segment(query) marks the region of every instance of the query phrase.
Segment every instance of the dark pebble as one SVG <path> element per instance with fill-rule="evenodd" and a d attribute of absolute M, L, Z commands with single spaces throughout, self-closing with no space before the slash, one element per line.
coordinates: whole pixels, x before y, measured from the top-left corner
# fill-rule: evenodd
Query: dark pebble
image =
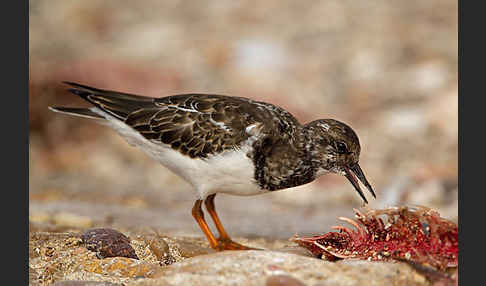
<path fill-rule="evenodd" d="M 114 257 L 124 257 L 136 259 L 139 259 L 136 254 L 135 251 L 130 244 L 130 240 L 123 234 L 116 230 L 107 228 L 97 228 L 95 229 L 90 229 L 84 232 L 81 237 L 83 242 L 88 250 L 96 252 L 99 258 Z"/>

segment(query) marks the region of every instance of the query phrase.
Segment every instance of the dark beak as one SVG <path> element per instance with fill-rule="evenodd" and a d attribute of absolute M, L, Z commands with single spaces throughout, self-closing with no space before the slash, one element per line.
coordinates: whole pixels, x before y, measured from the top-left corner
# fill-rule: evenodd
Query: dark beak
<path fill-rule="evenodd" d="M 376 196 L 371 186 L 367 180 L 365 176 L 358 163 L 356 163 L 356 164 L 350 167 L 344 167 L 345 173 L 346 173 L 346 177 L 351 183 L 362 198 L 366 204 L 368 202 L 363 193 L 356 178 L 356 177 L 363 183 L 373 196 L 375 198 L 377 197 Z"/>

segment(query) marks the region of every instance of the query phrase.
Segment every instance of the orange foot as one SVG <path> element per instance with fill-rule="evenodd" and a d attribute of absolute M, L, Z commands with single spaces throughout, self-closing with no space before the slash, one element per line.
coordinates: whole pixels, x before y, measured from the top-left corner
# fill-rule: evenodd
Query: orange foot
<path fill-rule="evenodd" d="M 219 251 L 226 250 L 260 250 L 260 249 L 248 247 L 235 242 L 230 239 L 218 239 L 218 244 L 214 248 Z"/>

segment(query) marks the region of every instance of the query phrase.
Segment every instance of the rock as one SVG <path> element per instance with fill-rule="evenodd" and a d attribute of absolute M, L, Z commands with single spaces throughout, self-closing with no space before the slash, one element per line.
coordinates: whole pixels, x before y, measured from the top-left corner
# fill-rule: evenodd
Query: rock
<path fill-rule="evenodd" d="M 337 262 L 331 262 L 293 254 L 270 251 L 225 251 L 217 253 L 190 258 L 178 263 L 162 268 L 152 275 L 153 279 L 146 279 L 142 281 L 135 281 L 126 285 L 148 286 L 169 284 L 182 285 L 265 285 L 269 279 L 271 283 L 278 283 L 278 278 L 269 278 L 275 275 L 290 276 L 300 282 L 312 285 L 319 283 L 325 285 L 428 285 L 426 279 L 409 265 L 405 263 L 388 263 L 348 260 Z M 283 278 L 286 283 L 291 283 L 291 278 Z M 300 285 L 298 284 L 283 284 L 287 285 Z"/>
<path fill-rule="evenodd" d="M 86 248 L 97 253 L 101 258 L 110 257 L 124 257 L 138 259 L 135 251 L 130 244 L 130 240 L 126 236 L 119 232 L 113 229 L 105 228 L 98 228 L 96 229 L 90 229 L 83 233 L 81 237 L 83 242 L 86 246 Z"/>
<path fill-rule="evenodd" d="M 406 263 L 391 263 L 345 260 L 334 263 L 311 257 L 306 257 L 306 252 L 300 251 L 283 240 L 280 244 L 288 246 L 278 248 L 278 251 L 234 251 L 214 252 L 210 249 L 211 253 L 185 258 L 180 256 L 181 249 L 188 255 L 192 245 L 193 254 L 204 252 L 206 243 L 203 238 L 167 236 L 163 237 L 129 232 L 133 239 L 131 243 L 139 256 L 140 260 L 124 257 L 113 257 L 98 259 L 95 253 L 85 248 L 80 233 L 55 233 L 39 232 L 30 234 L 29 245 L 32 255 L 29 259 L 29 278 L 32 285 L 50 285 L 54 283 L 82 283 L 79 281 L 101 281 L 97 283 L 112 283 L 129 286 L 140 285 L 150 286 L 175 285 L 265 285 L 269 283 L 286 283 L 286 285 L 429 285 L 422 274 Z M 161 262 L 159 258 L 163 258 L 167 254 L 176 261 L 169 265 Z M 58 284 L 62 285 L 78 285 L 76 284 Z M 166 243 L 169 247 L 167 251 Z"/>
<path fill-rule="evenodd" d="M 155 238 L 150 240 L 146 242 L 148 245 L 151 252 L 156 256 L 158 261 L 163 265 L 169 265 L 175 262 L 176 261 L 175 259 L 170 253 L 169 245 L 162 239 L 158 237 Z"/>
<path fill-rule="evenodd" d="M 197 256 L 202 255 L 213 253 L 217 252 L 216 251 L 208 247 L 203 246 L 198 243 L 194 241 L 177 240 L 176 242 L 181 256 L 184 258 L 189 258 Z"/>
<path fill-rule="evenodd" d="M 129 258 L 123 257 L 110 257 L 110 258 L 91 260 L 84 261 L 77 270 L 82 270 L 87 272 L 91 272 L 104 275 L 105 276 L 109 276 L 128 277 L 132 278 L 139 277 L 150 277 L 154 272 L 160 268 L 159 266 L 141 261 Z"/>
<path fill-rule="evenodd" d="M 315 257 L 312 253 L 312 252 L 305 248 L 298 246 L 289 246 L 281 248 L 274 250 L 280 252 L 281 252 L 294 254 L 309 257 Z"/>
<path fill-rule="evenodd" d="M 275 275 L 268 277 L 266 281 L 266 286 L 304 286 L 304 284 L 291 276 L 287 275 Z"/>
<path fill-rule="evenodd" d="M 148 242 L 149 246 L 150 249 L 159 260 L 162 260 L 169 252 L 169 247 L 167 243 L 164 240 L 160 239 L 155 239 Z"/>

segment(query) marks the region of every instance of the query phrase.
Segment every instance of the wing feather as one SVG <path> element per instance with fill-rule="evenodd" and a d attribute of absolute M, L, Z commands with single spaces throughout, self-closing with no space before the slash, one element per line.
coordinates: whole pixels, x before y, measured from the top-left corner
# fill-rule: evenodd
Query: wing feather
<path fill-rule="evenodd" d="M 286 111 L 274 105 L 253 101 L 245 98 L 205 94 L 182 94 L 159 98 L 148 97 L 95 88 L 75 83 L 65 82 L 73 87 L 68 90 L 83 98 L 98 108 L 122 121 L 136 130 L 147 139 L 159 144 L 166 144 L 182 153 L 191 157 L 207 158 L 209 155 L 232 149 L 237 149 L 251 137 L 255 138 L 273 134 L 283 138 L 291 136 L 292 130 L 288 129 L 300 125 L 295 118 Z"/>

